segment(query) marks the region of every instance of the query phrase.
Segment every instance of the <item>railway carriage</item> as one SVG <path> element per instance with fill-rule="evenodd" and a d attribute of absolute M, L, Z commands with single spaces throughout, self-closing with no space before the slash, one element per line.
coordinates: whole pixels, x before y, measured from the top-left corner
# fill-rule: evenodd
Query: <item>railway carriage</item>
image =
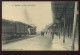
<path fill-rule="evenodd" d="M 33 27 L 27 24 L 17 21 L 11 21 L 3 19 L 2 20 L 2 40 L 11 40 L 19 38 L 26 37 L 29 35 L 33 35 L 36 34 L 36 29 Z M 30 30 L 31 31 L 28 30 L 29 28 Z"/>
<path fill-rule="evenodd" d="M 2 40 L 7 40 L 11 39 L 18 38 L 25 36 L 27 36 L 29 34 L 28 29 L 28 25 L 21 22 L 15 21 L 11 21 L 3 19 L 2 20 Z"/>
<path fill-rule="evenodd" d="M 17 36 L 18 37 L 27 36 L 29 34 L 28 29 L 28 28 L 27 24 L 25 24 L 21 22 L 15 22 L 15 27 L 16 25 L 15 32 Z"/>
<path fill-rule="evenodd" d="M 4 20 L 3 18 L 2 23 L 2 39 L 9 39 L 12 35 L 13 36 L 14 31 L 14 27 L 12 26 L 14 26 L 12 21 Z M 7 38 L 8 36 L 9 38 Z"/>

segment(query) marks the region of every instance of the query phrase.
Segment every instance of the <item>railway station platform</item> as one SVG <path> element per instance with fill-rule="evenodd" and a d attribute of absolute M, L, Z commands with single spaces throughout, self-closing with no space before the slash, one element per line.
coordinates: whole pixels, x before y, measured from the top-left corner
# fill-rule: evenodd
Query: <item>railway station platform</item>
<path fill-rule="evenodd" d="M 72 39 L 66 38 L 66 41 L 63 45 L 62 39 L 64 38 L 61 36 L 60 40 L 59 37 L 55 35 L 53 40 L 50 34 L 48 34 L 43 36 L 39 35 L 35 35 L 35 38 L 33 35 L 33 38 L 26 39 L 26 38 L 22 40 L 14 42 L 8 44 L 2 45 L 2 50 L 5 51 L 71 51 L 71 42 L 70 44 L 71 40 Z M 76 51 L 78 50 L 78 45 L 77 44 L 79 43 L 76 43 L 77 48 Z"/>

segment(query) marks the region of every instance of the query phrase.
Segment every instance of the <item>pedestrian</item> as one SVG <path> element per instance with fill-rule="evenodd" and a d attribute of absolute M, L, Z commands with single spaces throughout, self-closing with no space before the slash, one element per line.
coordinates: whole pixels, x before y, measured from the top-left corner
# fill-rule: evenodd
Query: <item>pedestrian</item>
<path fill-rule="evenodd" d="M 47 32 L 46 33 L 47 35 Z"/>
<path fill-rule="evenodd" d="M 43 37 L 44 36 L 44 32 L 42 32 Z"/>
<path fill-rule="evenodd" d="M 41 37 L 42 35 L 42 30 L 41 32 Z"/>
<path fill-rule="evenodd" d="M 51 34 L 53 39 L 54 39 L 54 32 L 52 30 Z"/>

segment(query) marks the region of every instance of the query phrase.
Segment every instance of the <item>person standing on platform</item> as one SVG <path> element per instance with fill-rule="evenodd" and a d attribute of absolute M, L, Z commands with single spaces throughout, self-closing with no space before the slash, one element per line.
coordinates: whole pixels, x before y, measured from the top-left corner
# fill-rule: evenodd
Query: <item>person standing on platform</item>
<path fill-rule="evenodd" d="M 41 32 L 41 36 L 44 36 L 44 32 Z"/>
<path fill-rule="evenodd" d="M 41 32 L 41 37 L 42 35 L 42 30 Z"/>
<path fill-rule="evenodd" d="M 44 36 L 44 32 L 42 32 L 43 37 Z"/>
<path fill-rule="evenodd" d="M 47 32 L 46 33 L 47 35 Z"/>
<path fill-rule="evenodd" d="M 54 32 L 52 30 L 51 35 L 54 40 Z"/>

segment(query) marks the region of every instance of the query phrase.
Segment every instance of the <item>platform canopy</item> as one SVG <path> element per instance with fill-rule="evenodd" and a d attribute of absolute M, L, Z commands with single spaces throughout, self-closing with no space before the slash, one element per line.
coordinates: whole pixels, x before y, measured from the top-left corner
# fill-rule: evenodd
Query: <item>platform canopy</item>
<path fill-rule="evenodd" d="M 52 4 L 52 12 L 54 16 L 54 21 L 53 19 L 54 23 L 62 23 L 63 25 L 64 22 L 64 18 L 65 20 L 65 25 L 67 26 L 68 24 L 68 26 L 72 24 L 73 23 L 74 13 L 74 8 L 75 2 L 73 1 L 52 1 L 51 6 Z M 58 21 L 60 22 L 56 22 L 56 20 Z"/>

